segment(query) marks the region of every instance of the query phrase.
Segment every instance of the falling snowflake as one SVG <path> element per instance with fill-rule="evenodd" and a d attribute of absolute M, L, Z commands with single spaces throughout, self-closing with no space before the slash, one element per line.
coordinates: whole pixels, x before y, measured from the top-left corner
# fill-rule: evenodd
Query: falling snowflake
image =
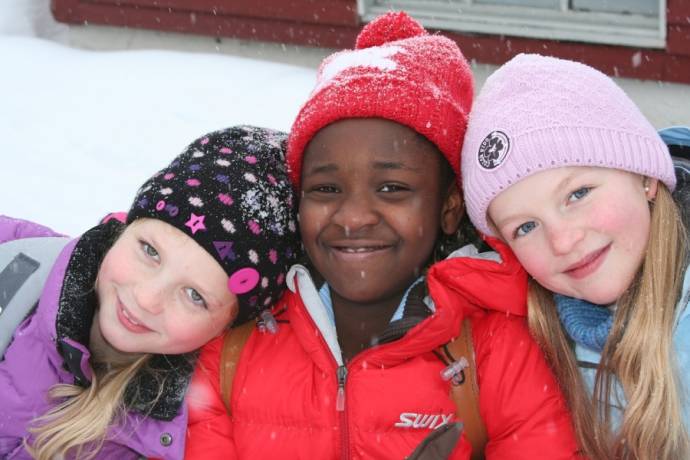
<path fill-rule="evenodd" d="M 639 51 L 633 55 L 631 59 L 632 65 L 634 68 L 638 67 L 641 65 L 642 57 L 642 53 Z"/>

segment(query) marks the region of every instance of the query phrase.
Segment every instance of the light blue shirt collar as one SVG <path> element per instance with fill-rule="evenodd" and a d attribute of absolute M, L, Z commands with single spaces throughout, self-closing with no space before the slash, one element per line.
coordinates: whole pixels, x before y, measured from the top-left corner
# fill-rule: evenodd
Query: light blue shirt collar
<path fill-rule="evenodd" d="M 319 291 L 319 295 L 326 309 L 326 312 L 332 324 L 335 325 L 333 306 L 330 293 L 330 289 L 327 283 L 324 283 Z M 424 276 L 421 276 L 410 285 L 403 296 L 390 321 L 391 322 L 402 319 L 407 298 L 411 289 L 424 280 Z M 430 297 L 426 296 L 423 301 L 432 312 L 435 311 L 435 306 Z"/>

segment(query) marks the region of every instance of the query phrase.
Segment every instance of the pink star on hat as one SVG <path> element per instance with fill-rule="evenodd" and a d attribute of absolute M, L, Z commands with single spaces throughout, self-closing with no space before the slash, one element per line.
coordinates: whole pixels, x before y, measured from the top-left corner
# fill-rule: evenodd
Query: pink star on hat
<path fill-rule="evenodd" d="M 199 230 L 206 230 L 204 222 L 205 216 L 203 215 L 198 216 L 193 213 L 191 213 L 190 219 L 184 224 L 191 229 L 192 234 L 194 234 Z"/>

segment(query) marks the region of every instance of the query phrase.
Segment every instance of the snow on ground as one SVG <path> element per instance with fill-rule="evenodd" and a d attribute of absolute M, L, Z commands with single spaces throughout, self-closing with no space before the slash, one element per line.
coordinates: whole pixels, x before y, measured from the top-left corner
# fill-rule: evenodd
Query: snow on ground
<path fill-rule="evenodd" d="M 106 212 L 127 209 L 139 185 L 165 165 L 191 141 L 206 132 L 238 124 L 251 124 L 287 130 L 315 80 L 315 70 L 300 67 L 222 55 L 159 51 L 96 52 L 73 49 L 63 45 L 66 26 L 54 22 L 48 13 L 48 0 L 2 0 L 0 7 L 0 146 L 0 213 L 36 221 L 68 234 L 77 235 L 96 223 Z"/>
<path fill-rule="evenodd" d="M 206 132 L 238 124 L 252 124 L 287 130 L 315 80 L 315 69 L 222 54 L 173 51 L 87 51 L 66 46 L 74 37 L 75 29 L 54 21 L 49 9 L 50 0 L 0 0 L 0 213 L 35 220 L 67 234 L 77 235 L 94 224 L 108 211 L 127 209 L 137 187 L 151 174 L 162 167 L 191 141 Z M 690 123 L 690 86 L 670 83 L 616 79 L 656 128 Z M 82 47 L 92 48 L 90 41 L 98 37 L 96 48 L 137 39 L 132 31 L 113 29 L 90 35 L 77 27 Z M 475 65 L 473 69 L 477 90 L 495 66 Z M 176 43 L 186 45 L 198 42 L 200 37 L 191 36 Z M 298 61 L 293 53 L 279 61 Z"/>

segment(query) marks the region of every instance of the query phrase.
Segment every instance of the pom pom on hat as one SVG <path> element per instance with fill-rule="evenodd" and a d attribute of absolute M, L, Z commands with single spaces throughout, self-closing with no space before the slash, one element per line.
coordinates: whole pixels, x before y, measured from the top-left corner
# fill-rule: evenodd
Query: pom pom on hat
<path fill-rule="evenodd" d="M 355 48 L 360 49 L 383 45 L 386 43 L 428 34 L 424 28 L 419 23 L 403 12 L 390 12 L 378 17 L 364 27 L 357 38 Z"/>
<path fill-rule="evenodd" d="M 473 97 L 473 81 L 470 67 L 454 41 L 439 35 L 430 35 L 415 21 L 404 12 L 390 12 L 374 20 L 362 30 L 357 40 L 357 48 L 336 53 L 326 58 L 319 68 L 316 85 L 309 98 L 302 107 L 291 129 L 288 144 L 287 160 L 289 177 L 296 189 L 300 189 L 302 161 L 305 148 L 319 130 L 338 120 L 353 118 L 383 118 L 411 128 L 431 141 L 446 159 L 459 180 L 460 170 L 460 153 Z"/>

